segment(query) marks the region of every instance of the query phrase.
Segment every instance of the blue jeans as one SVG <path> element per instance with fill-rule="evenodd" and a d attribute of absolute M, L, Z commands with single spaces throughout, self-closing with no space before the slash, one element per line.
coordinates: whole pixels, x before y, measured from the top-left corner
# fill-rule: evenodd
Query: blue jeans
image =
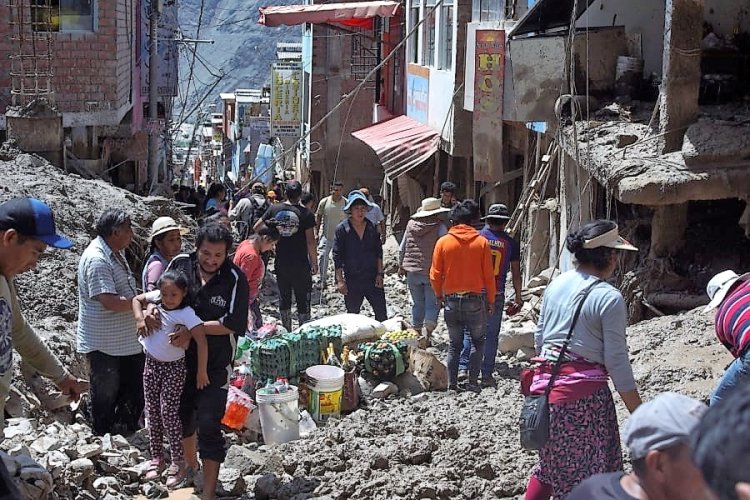
<path fill-rule="evenodd" d="M 487 312 L 485 298 L 475 295 L 462 298 L 447 297 L 445 301 L 444 317 L 448 330 L 450 344 L 447 358 L 449 385 L 457 385 L 459 362 L 459 354 L 462 349 L 465 329 L 468 329 L 472 342 L 476 346 L 476 350 L 471 353 L 469 360 L 469 383 L 476 383 L 479 375 L 480 366 L 487 328 Z"/>
<path fill-rule="evenodd" d="M 488 317 L 487 333 L 482 354 L 481 369 L 481 375 L 483 379 L 487 379 L 492 378 L 498 346 L 498 340 L 503 312 L 504 294 L 497 294 L 495 301 L 495 309 L 493 315 Z M 460 355 L 459 370 L 468 370 L 470 356 L 472 351 L 472 346 L 475 350 L 480 349 L 473 344 L 472 338 L 466 331 L 463 340 L 463 348 Z"/>
<path fill-rule="evenodd" d="M 745 386 L 750 382 L 750 347 L 742 355 L 734 360 L 729 366 L 723 375 L 718 385 L 711 395 L 710 404 L 712 406 L 729 396 L 732 391 L 738 387 Z"/>
<path fill-rule="evenodd" d="M 412 324 L 415 329 L 420 330 L 426 324 L 431 324 L 433 328 L 437 324 L 437 320 L 439 311 L 436 298 L 432 289 L 428 275 L 410 272 L 407 275 L 407 284 L 414 303 L 412 307 Z"/>

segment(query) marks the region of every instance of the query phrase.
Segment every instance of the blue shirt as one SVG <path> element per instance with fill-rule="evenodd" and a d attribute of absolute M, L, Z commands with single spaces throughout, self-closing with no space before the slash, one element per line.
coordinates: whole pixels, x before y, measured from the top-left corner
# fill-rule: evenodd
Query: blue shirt
<path fill-rule="evenodd" d="M 333 251 L 334 264 L 336 269 L 343 269 L 346 280 L 374 280 L 378 272 L 377 260 L 382 258 L 382 245 L 375 226 L 369 220 L 365 219 L 365 230 L 361 239 L 355 230 L 351 226 L 347 218 L 336 227 Z"/>
<path fill-rule="evenodd" d="M 489 241 L 492 257 L 494 274 L 496 279 L 496 289 L 498 295 L 504 294 L 506 281 L 511 262 L 520 261 L 520 250 L 518 242 L 511 237 L 507 232 L 503 231 L 496 232 L 485 226 L 479 233 Z"/>

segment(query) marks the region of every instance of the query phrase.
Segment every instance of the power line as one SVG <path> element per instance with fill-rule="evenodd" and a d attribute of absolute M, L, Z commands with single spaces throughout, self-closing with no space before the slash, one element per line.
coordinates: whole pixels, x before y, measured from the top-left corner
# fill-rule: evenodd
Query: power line
<path fill-rule="evenodd" d="M 190 64 L 189 71 L 188 81 L 186 86 L 186 90 L 185 105 L 182 107 L 178 121 L 179 122 L 183 121 L 185 109 L 187 105 L 187 96 L 190 91 L 190 85 L 193 78 L 194 70 L 197 48 L 194 48 L 193 53 L 193 57 Z M 196 39 L 200 38 L 200 33 L 202 24 L 205 2 L 205 0 L 201 0 L 199 9 L 198 24 L 195 37 Z M 195 91 L 197 92 L 197 87 L 195 87 Z"/>

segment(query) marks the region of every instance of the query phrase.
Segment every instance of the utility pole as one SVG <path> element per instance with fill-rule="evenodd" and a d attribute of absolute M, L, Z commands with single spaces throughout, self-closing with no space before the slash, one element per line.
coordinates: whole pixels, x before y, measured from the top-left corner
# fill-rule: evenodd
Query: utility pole
<path fill-rule="evenodd" d="M 158 180 L 159 143 L 158 110 L 158 36 L 159 4 L 161 0 L 150 0 L 149 33 L 149 134 L 148 169 L 151 181 L 150 188 L 152 191 Z"/>

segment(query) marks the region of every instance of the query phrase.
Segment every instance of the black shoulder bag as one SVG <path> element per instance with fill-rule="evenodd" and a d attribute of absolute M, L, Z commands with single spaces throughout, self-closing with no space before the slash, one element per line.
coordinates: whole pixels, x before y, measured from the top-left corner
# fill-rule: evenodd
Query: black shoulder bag
<path fill-rule="evenodd" d="M 538 450 L 544 447 L 549 438 L 549 396 L 559 372 L 583 305 L 589 292 L 601 281 L 597 279 L 593 284 L 586 288 L 576 310 L 568 333 L 560 351 L 559 356 L 552 370 L 549 382 L 544 394 L 526 396 L 519 420 L 521 446 L 526 450 Z"/>

